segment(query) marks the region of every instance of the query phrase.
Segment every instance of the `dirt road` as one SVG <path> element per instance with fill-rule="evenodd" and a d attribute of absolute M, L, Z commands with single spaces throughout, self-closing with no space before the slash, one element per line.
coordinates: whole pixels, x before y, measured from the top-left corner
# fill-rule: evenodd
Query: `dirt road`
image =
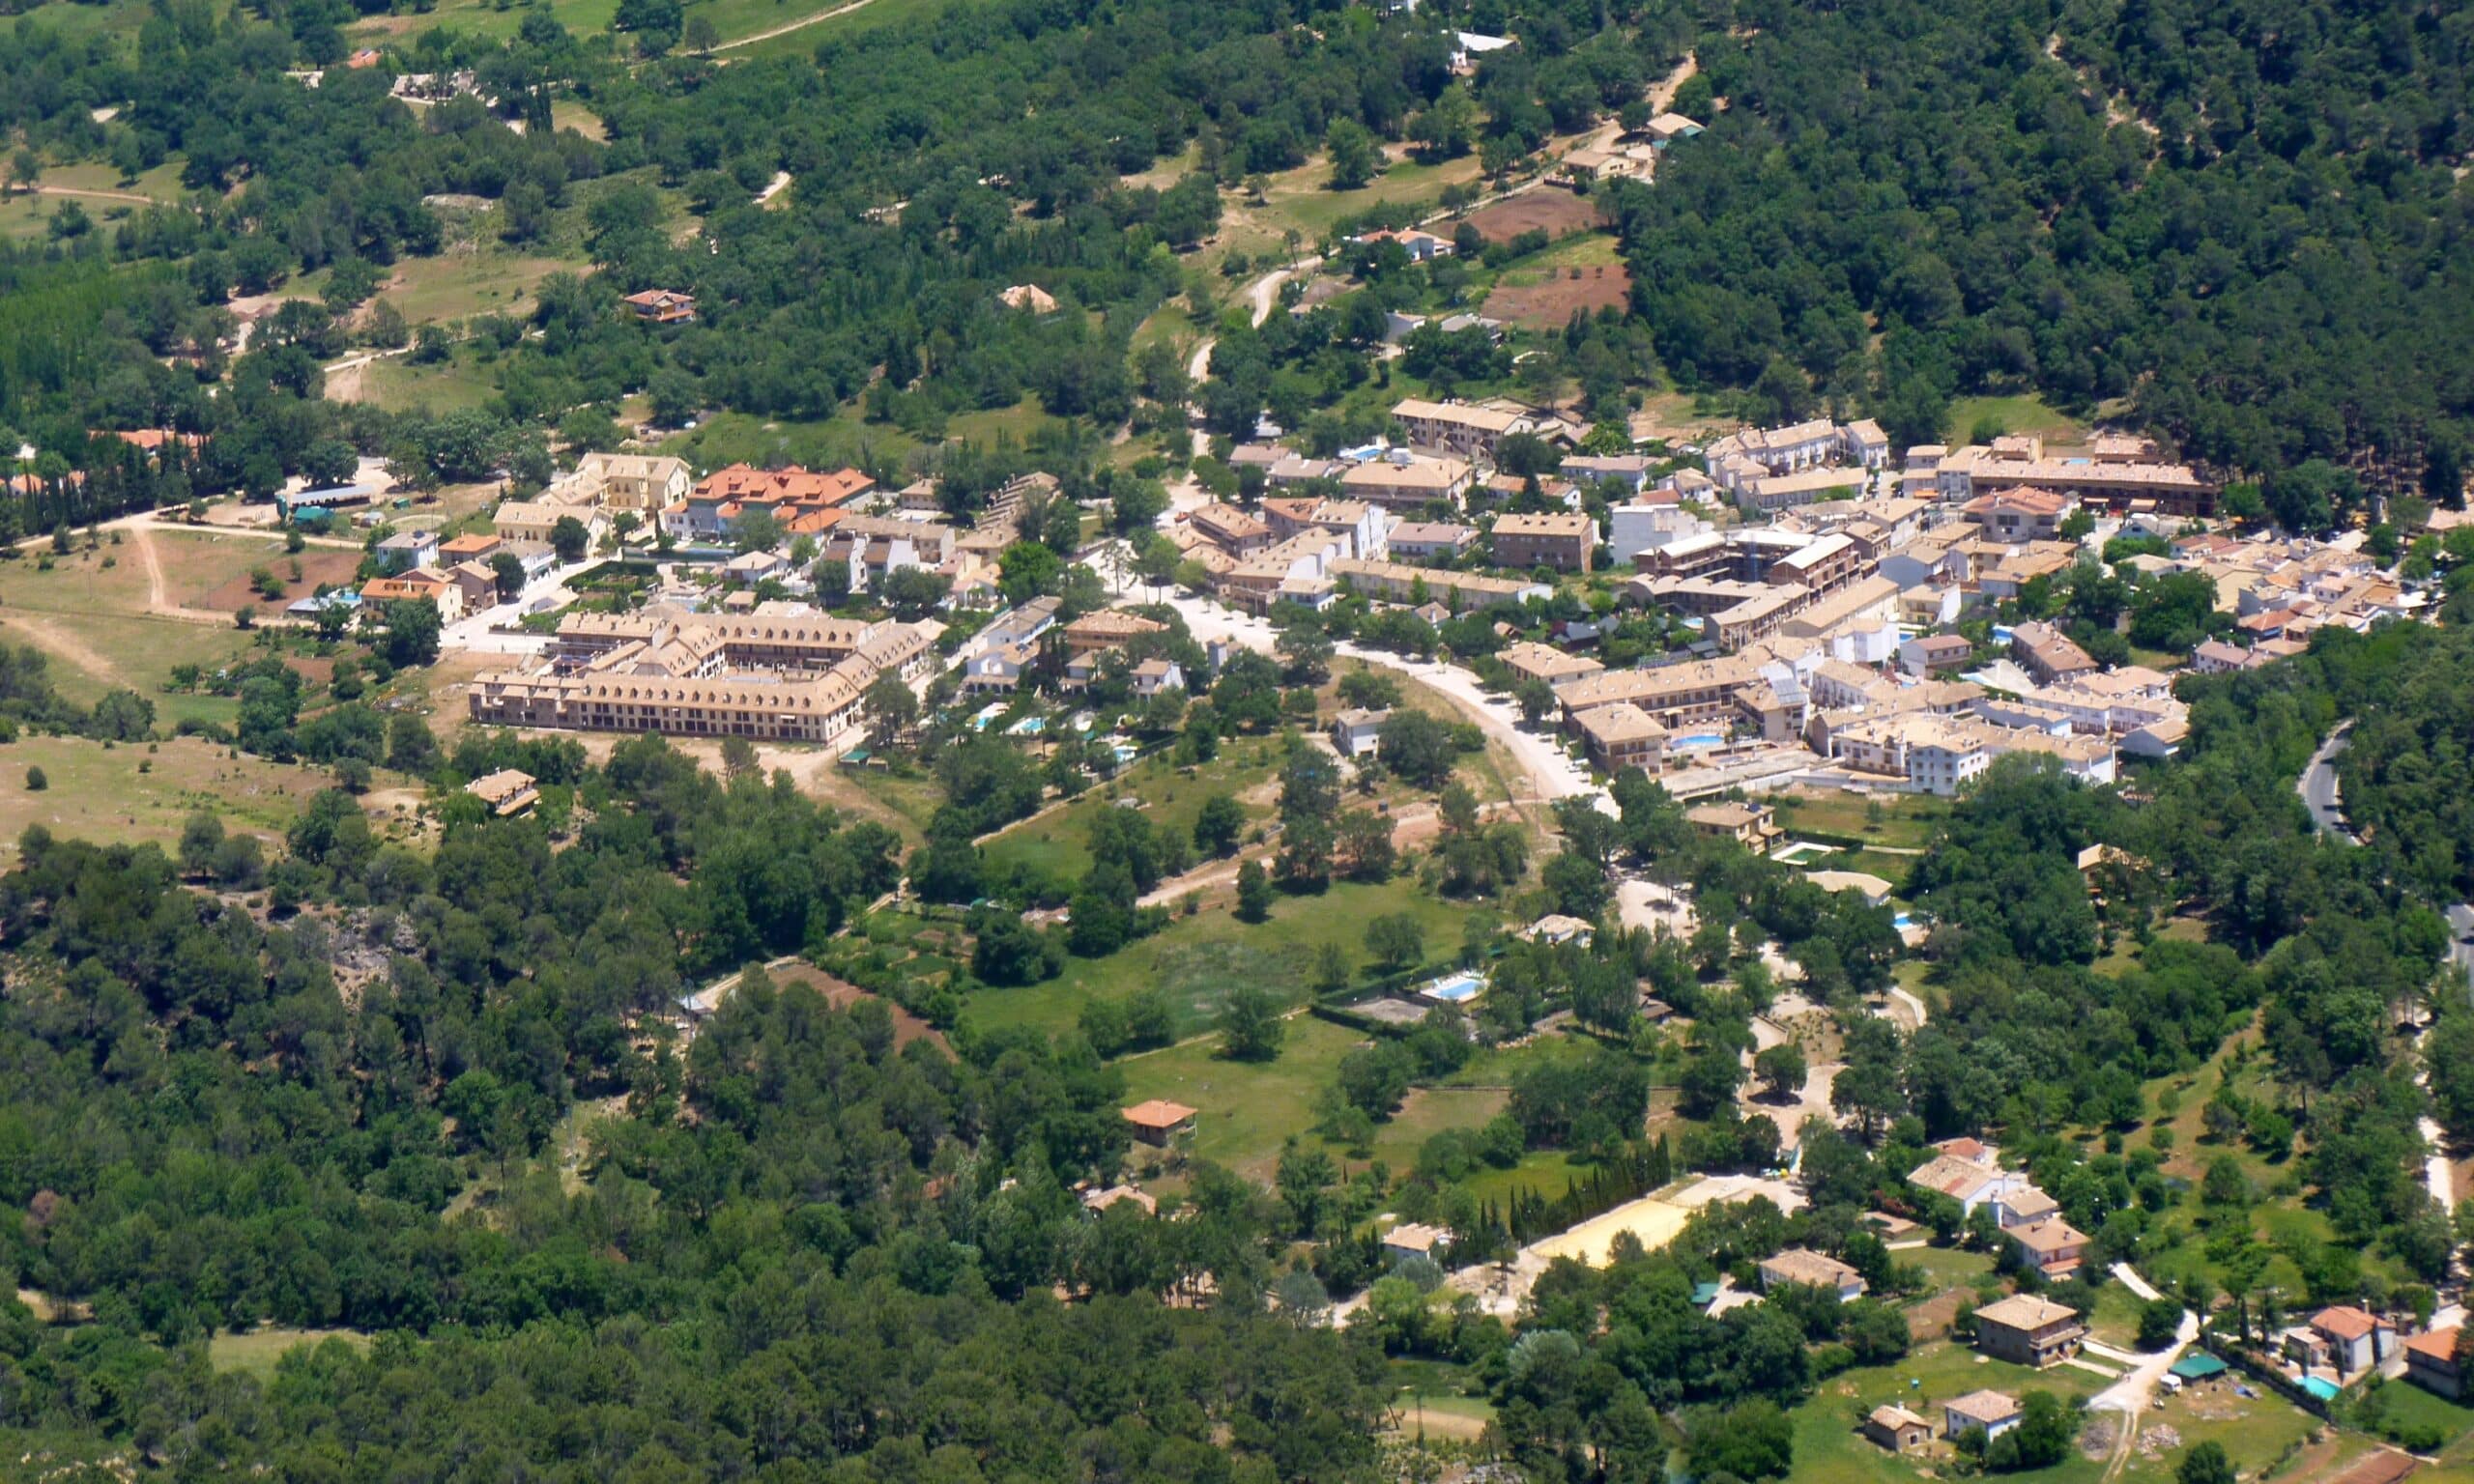
<path fill-rule="evenodd" d="M 849 0 L 846 4 L 744 37 L 721 43 L 713 48 L 715 52 L 726 51 L 756 44 L 865 8 L 872 0 Z"/>

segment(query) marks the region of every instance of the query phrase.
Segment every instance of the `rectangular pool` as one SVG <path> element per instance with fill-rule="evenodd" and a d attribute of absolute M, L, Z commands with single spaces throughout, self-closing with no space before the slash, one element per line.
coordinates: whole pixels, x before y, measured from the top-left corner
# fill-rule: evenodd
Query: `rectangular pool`
<path fill-rule="evenodd" d="M 1479 997 L 1485 987 L 1484 979 L 1474 974 L 1462 973 L 1441 978 L 1427 985 L 1421 992 L 1426 999 L 1452 1005 L 1464 1004 Z"/>

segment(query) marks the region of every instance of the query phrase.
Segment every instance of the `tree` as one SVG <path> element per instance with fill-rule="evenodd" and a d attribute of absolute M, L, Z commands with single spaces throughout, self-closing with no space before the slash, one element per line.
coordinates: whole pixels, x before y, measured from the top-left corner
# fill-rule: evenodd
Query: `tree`
<path fill-rule="evenodd" d="M 1552 687 L 1540 677 L 1529 676 L 1523 678 L 1515 689 L 1514 696 L 1525 722 L 1534 728 L 1539 725 L 1543 718 L 1555 709 L 1557 702 Z"/>
<path fill-rule="evenodd" d="M 1245 829 L 1246 819 L 1244 809 L 1233 797 L 1223 793 L 1208 797 L 1198 812 L 1194 829 L 1194 840 L 1197 849 L 1212 856 L 1223 858 L 1233 853 Z"/>
<path fill-rule="evenodd" d="M 25 786 L 30 791 L 47 791 L 48 784 L 47 775 L 41 766 L 30 766 L 25 775 Z"/>
<path fill-rule="evenodd" d="M 2212 1440 L 2198 1443 L 2185 1454 L 2176 1469 L 2176 1484 L 2236 1484 L 2237 1473 L 2222 1444 Z"/>
<path fill-rule="evenodd" d="M 1415 917 L 1405 913 L 1379 915 L 1366 924 L 1366 943 L 1376 961 L 1385 970 L 1396 973 L 1414 966 L 1423 958 L 1424 945 L 1423 928 Z"/>
<path fill-rule="evenodd" d="M 918 698 L 909 685 L 895 671 L 880 671 L 867 690 L 864 700 L 872 739 L 878 748 L 893 746 L 916 722 L 920 713 Z"/>
<path fill-rule="evenodd" d="M 1364 187 L 1371 179 L 1377 166 L 1377 157 L 1371 135 L 1363 125 L 1350 118 L 1335 121 L 1327 132 L 1326 149 L 1330 171 L 1329 186 L 1336 190 L 1354 190 Z"/>
<path fill-rule="evenodd" d="M 1237 878 L 1237 897 L 1236 915 L 1241 921 L 1256 924 L 1266 921 L 1270 914 L 1274 889 L 1260 862 L 1250 859 L 1241 865 Z"/>
<path fill-rule="evenodd" d="M 1232 990 L 1223 1005 L 1219 1023 L 1222 1034 L 1222 1054 L 1235 1061 L 1267 1062 L 1278 1056 L 1284 1032 L 1284 1023 L 1279 1002 L 1269 990 L 1253 985 L 1241 985 Z"/>
<path fill-rule="evenodd" d="M 212 870 L 215 859 L 227 835 L 219 816 L 204 810 L 192 814 L 185 824 L 179 846 L 179 858 L 184 871 L 191 875 L 204 875 Z"/>
<path fill-rule="evenodd" d="M 438 657 L 443 628 L 438 607 L 426 599 L 400 599 L 388 602 L 381 611 L 385 634 L 385 653 L 388 663 L 398 669 L 434 664 Z"/>
<path fill-rule="evenodd" d="M 2171 1298 L 2161 1298 L 2143 1302 L 2138 1320 L 2136 1343 L 2141 1350 L 2152 1352 L 2163 1350 L 2172 1345 L 2176 1337 L 2182 1315 L 2181 1305 Z"/>
<path fill-rule="evenodd" d="M 1793 1459 L 1793 1423 L 1773 1401 L 1759 1397 L 1721 1410 L 1712 1408 L 1695 1416 L 1687 1427 L 1689 1459 L 1694 1472 L 1704 1478 L 1726 1476 L 1747 1481 L 1787 1475 Z"/>
<path fill-rule="evenodd" d="M 511 601 L 521 594 L 525 582 L 525 573 L 521 559 L 510 552 L 501 551 L 493 554 L 490 561 L 496 592 L 501 602 Z"/>
<path fill-rule="evenodd" d="M 1754 1070 L 1772 1096 L 1783 1099 L 1798 1097 L 1808 1075 L 1806 1060 L 1800 1048 L 1794 1042 L 1783 1042 L 1758 1052 L 1754 1060 Z"/>
<path fill-rule="evenodd" d="M 553 525 L 550 534 L 550 543 L 559 560 L 564 563 L 572 563 L 581 559 L 586 555 L 590 540 L 590 529 L 583 522 L 573 515 L 561 515 Z"/>
<path fill-rule="evenodd" d="M 1434 789 L 1448 784 L 1458 751 L 1450 726 L 1436 717 L 1416 709 L 1398 708 L 1386 718 L 1377 730 L 1377 754 L 1386 768 L 1417 786 Z"/>

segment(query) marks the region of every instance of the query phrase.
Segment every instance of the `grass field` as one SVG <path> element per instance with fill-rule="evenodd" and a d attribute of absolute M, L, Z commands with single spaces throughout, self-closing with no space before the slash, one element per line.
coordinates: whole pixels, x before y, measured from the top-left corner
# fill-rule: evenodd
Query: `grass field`
<path fill-rule="evenodd" d="M 1065 806 L 1031 817 L 986 841 L 982 848 L 990 867 L 1032 865 L 1077 880 L 1090 870 L 1092 862 L 1087 843 L 1092 823 L 1101 813 L 1122 807 L 1119 800 L 1134 799 L 1154 827 L 1189 838 L 1204 804 L 1215 795 L 1227 793 L 1247 807 L 1250 828 L 1270 815 L 1274 802 L 1269 787 L 1285 751 L 1279 737 L 1230 739 L 1211 763 L 1181 767 L 1165 753 L 1144 759 L 1104 786 L 1090 790 Z"/>
<path fill-rule="evenodd" d="M 217 1334 L 208 1341 L 208 1359 L 216 1371 L 246 1373 L 264 1381 L 272 1377 L 282 1356 L 297 1348 L 318 1345 L 332 1340 L 363 1352 L 371 1343 L 369 1335 L 350 1329 L 302 1329 L 277 1327 L 263 1328 L 240 1334 Z"/>
<path fill-rule="evenodd" d="M 1192 1042 L 1122 1060 L 1129 1100 L 1164 1098 L 1196 1108 L 1200 1114 L 1191 1153 L 1252 1178 L 1268 1180 L 1285 1140 L 1311 1131 L 1321 1095 L 1336 1084 L 1340 1059 L 1366 1040 L 1358 1033 L 1306 1014 L 1290 1018 L 1279 1057 L 1265 1064 L 1238 1063 L 1219 1057 L 1215 1040 Z M 1391 1122 L 1379 1126 L 1371 1156 L 1398 1174 L 1414 1164 L 1419 1147 L 1436 1131 L 1480 1127 L 1503 1109 L 1503 1094 L 1471 1090 L 1416 1092 Z"/>
<path fill-rule="evenodd" d="M 1337 944 L 1362 968 L 1366 924 L 1378 915 L 1406 912 L 1423 926 L 1429 959 L 1448 955 L 1458 946 L 1466 914 L 1474 909 L 1442 902 L 1403 876 L 1379 885 L 1338 882 L 1319 896 L 1280 897 L 1266 923 L 1251 926 L 1219 909 L 1177 920 L 1162 932 L 1102 959 L 1070 959 L 1062 976 L 1038 985 L 986 989 L 969 997 L 968 1012 L 982 1026 L 1033 1024 L 1055 1033 L 1076 1025 L 1082 1004 L 1090 998 L 1122 998 L 1144 986 L 1159 985 L 1168 992 L 1181 1013 L 1181 1036 L 1205 1029 L 1230 991 L 1241 984 L 1267 987 L 1291 1004 L 1304 1002 L 1316 952 L 1323 944 Z"/>
<path fill-rule="evenodd" d="M 1968 442 L 1980 422 L 1999 422 L 2004 435 L 2038 436 L 2057 442 L 2076 442 L 2087 436 L 2087 425 L 2047 406 L 2039 396 L 2032 395 L 1978 396 L 1953 399 L 1948 423 L 1948 442 L 1953 444 Z"/>
<path fill-rule="evenodd" d="M 231 757 L 226 750 L 193 736 L 112 747 L 87 738 L 26 735 L 5 748 L 5 764 L 0 764 L 0 854 L 14 852 L 18 836 L 29 825 L 41 823 L 58 836 L 105 843 L 153 842 L 172 845 L 189 815 L 203 809 L 220 814 L 228 828 L 273 837 L 287 829 L 309 795 L 332 783 L 320 771 L 248 756 Z M 42 768 L 48 787 L 39 791 L 27 788 L 27 771 Z"/>
<path fill-rule="evenodd" d="M 1939 1342 L 1921 1347 L 1893 1366 L 1853 1369 L 1824 1384 L 1815 1395 L 1789 1413 L 1795 1425 L 1793 1476 L 1844 1484 L 1910 1484 L 1923 1476 L 1918 1456 L 1897 1459 L 1864 1439 L 1857 1430 L 1861 1416 L 1875 1407 L 1894 1401 L 1940 1422 L 1940 1403 L 1982 1388 L 1998 1389 L 2016 1397 L 2035 1388 L 2068 1399 L 2092 1392 L 2103 1384 L 2095 1375 L 2065 1366 L 2038 1372 L 1985 1357 L 1952 1344 Z M 2104 1466 L 2075 1451 L 2062 1464 L 2033 1475 L 2047 1484 L 2096 1484 Z M 1946 1472 L 1947 1453 L 1944 1448 L 1939 1472 Z"/>
<path fill-rule="evenodd" d="M 336 385 L 343 378 L 331 376 L 327 393 L 332 399 L 365 402 L 391 412 L 422 410 L 435 414 L 483 406 L 496 392 L 489 369 L 461 354 L 440 364 L 419 365 L 400 357 L 374 360 L 360 368 L 349 388 Z"/>
<path fill-rule="evenodd" d="M 1239 191 L 1224 192 L 1223 225 L 1217 242 L 1220 249 L 1256 255 L 1284 251 L 1286 232 L 1296 231 L 1303 245 L 1311 245 L 1331 234 L 1339 222 L 1383 206 L 1405 204 L 1435 210 L 1446 187 L 1475 183 L 1482 173 L 1475 155 L 1430 166 L 1405 159 L 1393 160 L 1366 187 L 1338 192 L 1329 188 L 1330 167 L 1319 155 L 1301 167 L 1269 176 L 1263 201 L 1258 204 Z"/>
<path fill-rule="evenodd" d="M 580 260 L 509 252 L 493 247 L 473 252 L 450 252 L 431 257 L 403 259 L 380 292 L 413 325 L 443 323 L 494 312 L 530 313 L 532 291 L 553 272 L 584 272 L 589 266 Z"/>

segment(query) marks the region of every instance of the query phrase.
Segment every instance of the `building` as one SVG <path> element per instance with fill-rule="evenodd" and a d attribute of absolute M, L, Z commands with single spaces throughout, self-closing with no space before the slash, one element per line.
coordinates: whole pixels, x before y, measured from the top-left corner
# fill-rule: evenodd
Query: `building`
<path fill-rule="evenodd" d="M 1601 672 L 1605 667 L 1596 659 L 1571 653 L 1549 645 L 1529 641 L 1519 641 L 1508 645 L 1495 656 L 1519 681 L 1539 680 L 1551 686 Z"/>
<path fill-rule="evenodd" d="M 2397 1333 L 2394 1325 L 2356 1306 L 2339 1305 L 2322 1309 L 2312 1317 L 2307 1327 L 2326 1345 L 2331 1364 L 2343 1375 L 2350 1376 L 2365 1370 L 2388 1356 L 2396 1345 Z"/>
<path fill-rule="evenodd" d="M 1868 1440 L 1894 1453 L 1909 1452 L 1926 1445 L 1936 1436 L 1930 1420 L 1898 1405 L 1891 1404 L 1876 1408 L 1867 1416 L 1863 1431 Z"/>
<path fill-rule="evenodd" d="M 1387 242 L 1395 242 L 1399 243 L 1412 263 L 1423 264 L 1436 258 L 1453 256 L 1455 249 L 1452 240 L 1413 228 L 1409 229 L 1385 229 L 1365 233 L 1349 239 L 1352 243 L 1376 247 Z"/>
<path fill-rule="evenodd" d="M 444 573 L 432 568 L 417 568 L 398 576 L 373 579 L 362 585 L 361 592 L 363 610 L 370 612 L 382 611 L 387 604 L 399 601 L 427 601 L 437 607 L 442 623 L 452 623 L 464 615 L 463 591 Z"/>
<path fill-rule="evenodd" d="M 1132 1127 L 1134 1137 L 1138 1141 L 1156 1147 L 1166 1148 L 1174 1142 L 1190 1138 L 1197 1127 L 1198 1113 L 1196 1109 L 1171 1101 L 1153 1099 L 1122 1110 L 1122 1116 Z"/>
<path fill-rule="evenodd" d="M 1262 521 L 1235 506 L 1215 502 L 1188 511 L 1183 518 L 1189 528 L 1220 550 L 1233 556 L 1248 556 L 1271 544 L 1274 538 L 1271 528 Z"/>
<path fill-rule="evenodd" d="M 1645 711 L 1630 703 L 1622 701 L 1586 710 L 1575 717 L 1572 724 L 1596 766 L 1610 774 L 1636 767 L 1654 776 L 1662 773 L 1669 733 L 1666 728 Z"/>
<path fill-rule="evenodd" d="M 486 561 L 509 546 L 508 542 L 496 534 L 485 532 L 471 532 L 451 538 L 440 544 L 437 549 L 438 559 L 446 562 Z"/>
<path fill-rule="evenodd" d="M 1450 1232 L 1443 1228 L 1423 1223 L 1405 1222 L 1396 1225 L 1383 1235 L 1381 1241 L 1386 1256 L 1396 1262 L 1412 1258 L 1432 1258 L 1437 1248 L 1450 1246 Z"/>
<path fill-rule="evenodd" d="M 1288 497 L 1264 499 L 1261 506 L 1274 543 L 1285 542 L 1302 535 L 1330 535 L 1347 543 L 1342 556 L 1378 560 L 1386 556 L 1392 518 L 1380 505 L 1361 499 Z"/>
<path fill-rule="evenodd" d="M 1597 534 L 1593 519 L 1582 511 L 1539 514 L 1508 514 L 1497 519 L 1489 535 L 1496 565 L 1516 569 L 1545 567 L 1560 571 L 1590 572 Z"/>
<path fill-rule="evenodd" d="M 2018 1294 L 1982 1308 L 1976 1314 L 1976 1348 L 1998 1359 L 2041 1369 L 2077 1355 L 2086 1332 L 2077 1311 L 2035 1294 Z"/>
<path fill-rule="evenodd" d="M 2061 526 L 2080 505 L 2076 498 L 2064 492 L 2030 486 L 2022 486 L 1978 496 L 1964 506 L 1965 514 L 1978 525 L 1988 538 L 2006 543 L 2059 539 Z"/>
<path fill-rule="evenodd" d="M 1328 575 L 1366 596 L 1396 603 L 1441 602 L 1453 613 L 1480 611 L 1500 606 L 1517 606 L 1533 598 L 1543 600 L 1551 596 L 1551 588 L 1539 583 L 1424 568 L 1386 561 L 1341 558 L 1328 562 Z"/>
<path fill-rule="evenodd" d="M 439 556 L 440 543 L 435 530 L 398 532 L 382 540 L 374 548 L 382 572 L 391 574 L 431 564 Z"/>
<path fill-rule="evenodd" d="M 1344 756 L 1357 758 L 1376 752 L 1381 727 L 1391 714 L 1388 709 L 1350 708 L 1338 711 L 1332 725 L 1332 736 L 1336 749 Z"/>
<path fill-rule="evenodd" d="M 688 294 L 663 289 L 651 289 L 625 296 L 621 300 L 639 321 L 658 325 L 688 323 L 696 319 L 696 300 Z"/>
<path fill-rule="evenodd" d="M 1609 507 L 1610 549 L 1613 561 L 1638 563 L 1644 555 L 1686 539 L 1713 534 L 1710 524 L 1674 501 L 1638 500 Z"/>
<path fill-rule="evenodd" d="M 1469 403 L 1442 403 L 1409 397 L 1396 404 L 1392 413 L 1411 444 L 1443 449 L 1467 460 L 1491 460 L 1503 440 L 1513 435 L 1537 431 L 1537 420 L 1530 415 Z"/>
<path fill-rule="evenodd" d="M 589 546 L 597 543 L 606 530 L 606 521 L 597 511 L 579 514 L 576 509 L 539 501 L 510 500 L 502 501 L 492 518 L 492 529 L 501 540 L 550 543 L 558 524 L 563 519 L 574 519 L 586 528 Z"/>
<path fill-rule="evenodd" d="M 2461 1325 L 2420 1333 L 2404 1341 L 2406 1378 L 2442 1397 L 2457 1401 L 2465 1395 L 2465 1367 L 2459 1355 L 2463 1341 Z"/>
<path fill-rule="evenodd" d="M 1694 807 L 1686 811 L 1687 819 L 1697 833 L 1707 838 L 1726 838 L 1758 854 L 1766 854 L 1771 843 L 1783 833 L 1774 822 L 1774 811 L 1770 806 L 1728 802 Z"/>
<path fill-rule="evenodd" d="M 2023 1408 L 2018 1400 L 2004 1393 L 1984 1389 L 1943 1403 L 1946 1436 L 1954 1440 L 1969 1432 L 1982 1432 L 1987 1442 L 2019 1425 L 2023 1419 Z"/>
<path fill-rule="evenodd" d="M 1397 454 L 1344 467 L 1338 476 L 1343 492 L 1352 499 L 1392 508 L 1413 510 L 1434 505 L 1456 507 L 1475 479 L 1472 466 L 1459 457 L 1420 458 Z"/>
<path fill-rule="evenodd" d="M 2197 475 L 2187 465 L 2163 463 L 2144 440 L 2100 440 L 2089 457 L 2049 457 L 2040 439 L 2005 437 L 1988 445 L 1970 445 L 1946 451 L 1935 461 L 1930 473 L 1940 498 L 1962 504 L 1988 491 L 2028 486 L 2127 513 L 2151 511 L 2178 517 L 2202 517 L 2212 514 L 2220 487 Z"/>
<path fill-rule="evenodd" d="M 1841 1301 L 1851 1301 L 1867 1292 L 1867 1281 L 1850 1265 L 1807 1248 L 1788 1248 L 1759 1263 L 1759 1279 L 1765 1292 L 1784 1284 L 1802 1284 L 1834 1292 Z"/>
<path fill-rule="evenodd" d="M 1450 523 L 1403 522 L 1392 527 L 1386 534 L 1386 542 L 1392 558 L 1410 561 L 1453 560 L 1464 556 L 1475 547 L 1479 534 L 1473 527 Z"/>
<path fill-rule="evenodd" d="M 1972 662 L 1973 643 L 1962 634 L 1938 634 L 1921 636 L 1903 641 L 1898 651 L 1900 669 L 1910 675 L 1923 677 L 1966 669 Z"/>
<path fill-rule="evenodd" d="M 555 503 L 588 503 L 618 511 L 650 513 L 684 498 L 693 484 L 691 471 L 684 460 L 676 457 L 593 451 L 582 455 L 575 470 L 544 491 L 544 499 Z"/>
<path fill-rule="evenodd" d="M 1645 130 L 1650 134 L 1655 148 L 1662 150 L 1677 140 L 1696 136 L 1705 131 L 1704 126 L 1687 117 L 1670 111 L 1657 114 L 1645 124 Z"/>
<path fill-rule="evenodd" d="M 1817 467 L 1771 474 L 1752 474 L 1742 478 L 1734 487 L 1736 503 L 1756 513 L 1769 514 L 1825 501 L 1860 499 L 1870 473 L 1862 469 L 1839 467 Z"/>
<path fill-rule="evenodd" d="M 1135 665 L 1130 672 L 1134 693 L 1140 699 L 1149 699 L 1167 690 L 1186 690 L 1186 678 L 1181 668 L 1175 661 L 1155 655 Z"/>
<path fill-rule="evenodd" d="M 2038 620 L 2018 624 L 2012 631 L 2012 654 L 2040 684 L 2048 685 L 2093 672 L 2099 668 L 2084 648 L 2053 626 Z"/>
<path fill-rule="evenodd" d="M 2078 1270 L 2090 1239 L 2057 1213 L 2013 1225 L 2005 1224 L 2004 1234 L 2023 1260 L 2052 1280 L 2063 1280 Z M 2052 1201 L 2039 1190 L 2036 1194 L 2050 1205 Z"/>
<path fill-rule="evenodd" d="M 503 817 L 521 813 L 532 808 L 540 796 L 533 777 L 519 770 L 503 769 L 475 780 L 466 785 L 465 791 L 481 800 L 494 815 Z"/>
<path fill-rule="evenodd" d="M 1007 287 L 997 296 L 1000 302 L 1008 308 L 1042 315 L 1054 313 L 1059 307 L 1059 302 L 1051 294 L 1035 284 L 1018 284 Z"/>

